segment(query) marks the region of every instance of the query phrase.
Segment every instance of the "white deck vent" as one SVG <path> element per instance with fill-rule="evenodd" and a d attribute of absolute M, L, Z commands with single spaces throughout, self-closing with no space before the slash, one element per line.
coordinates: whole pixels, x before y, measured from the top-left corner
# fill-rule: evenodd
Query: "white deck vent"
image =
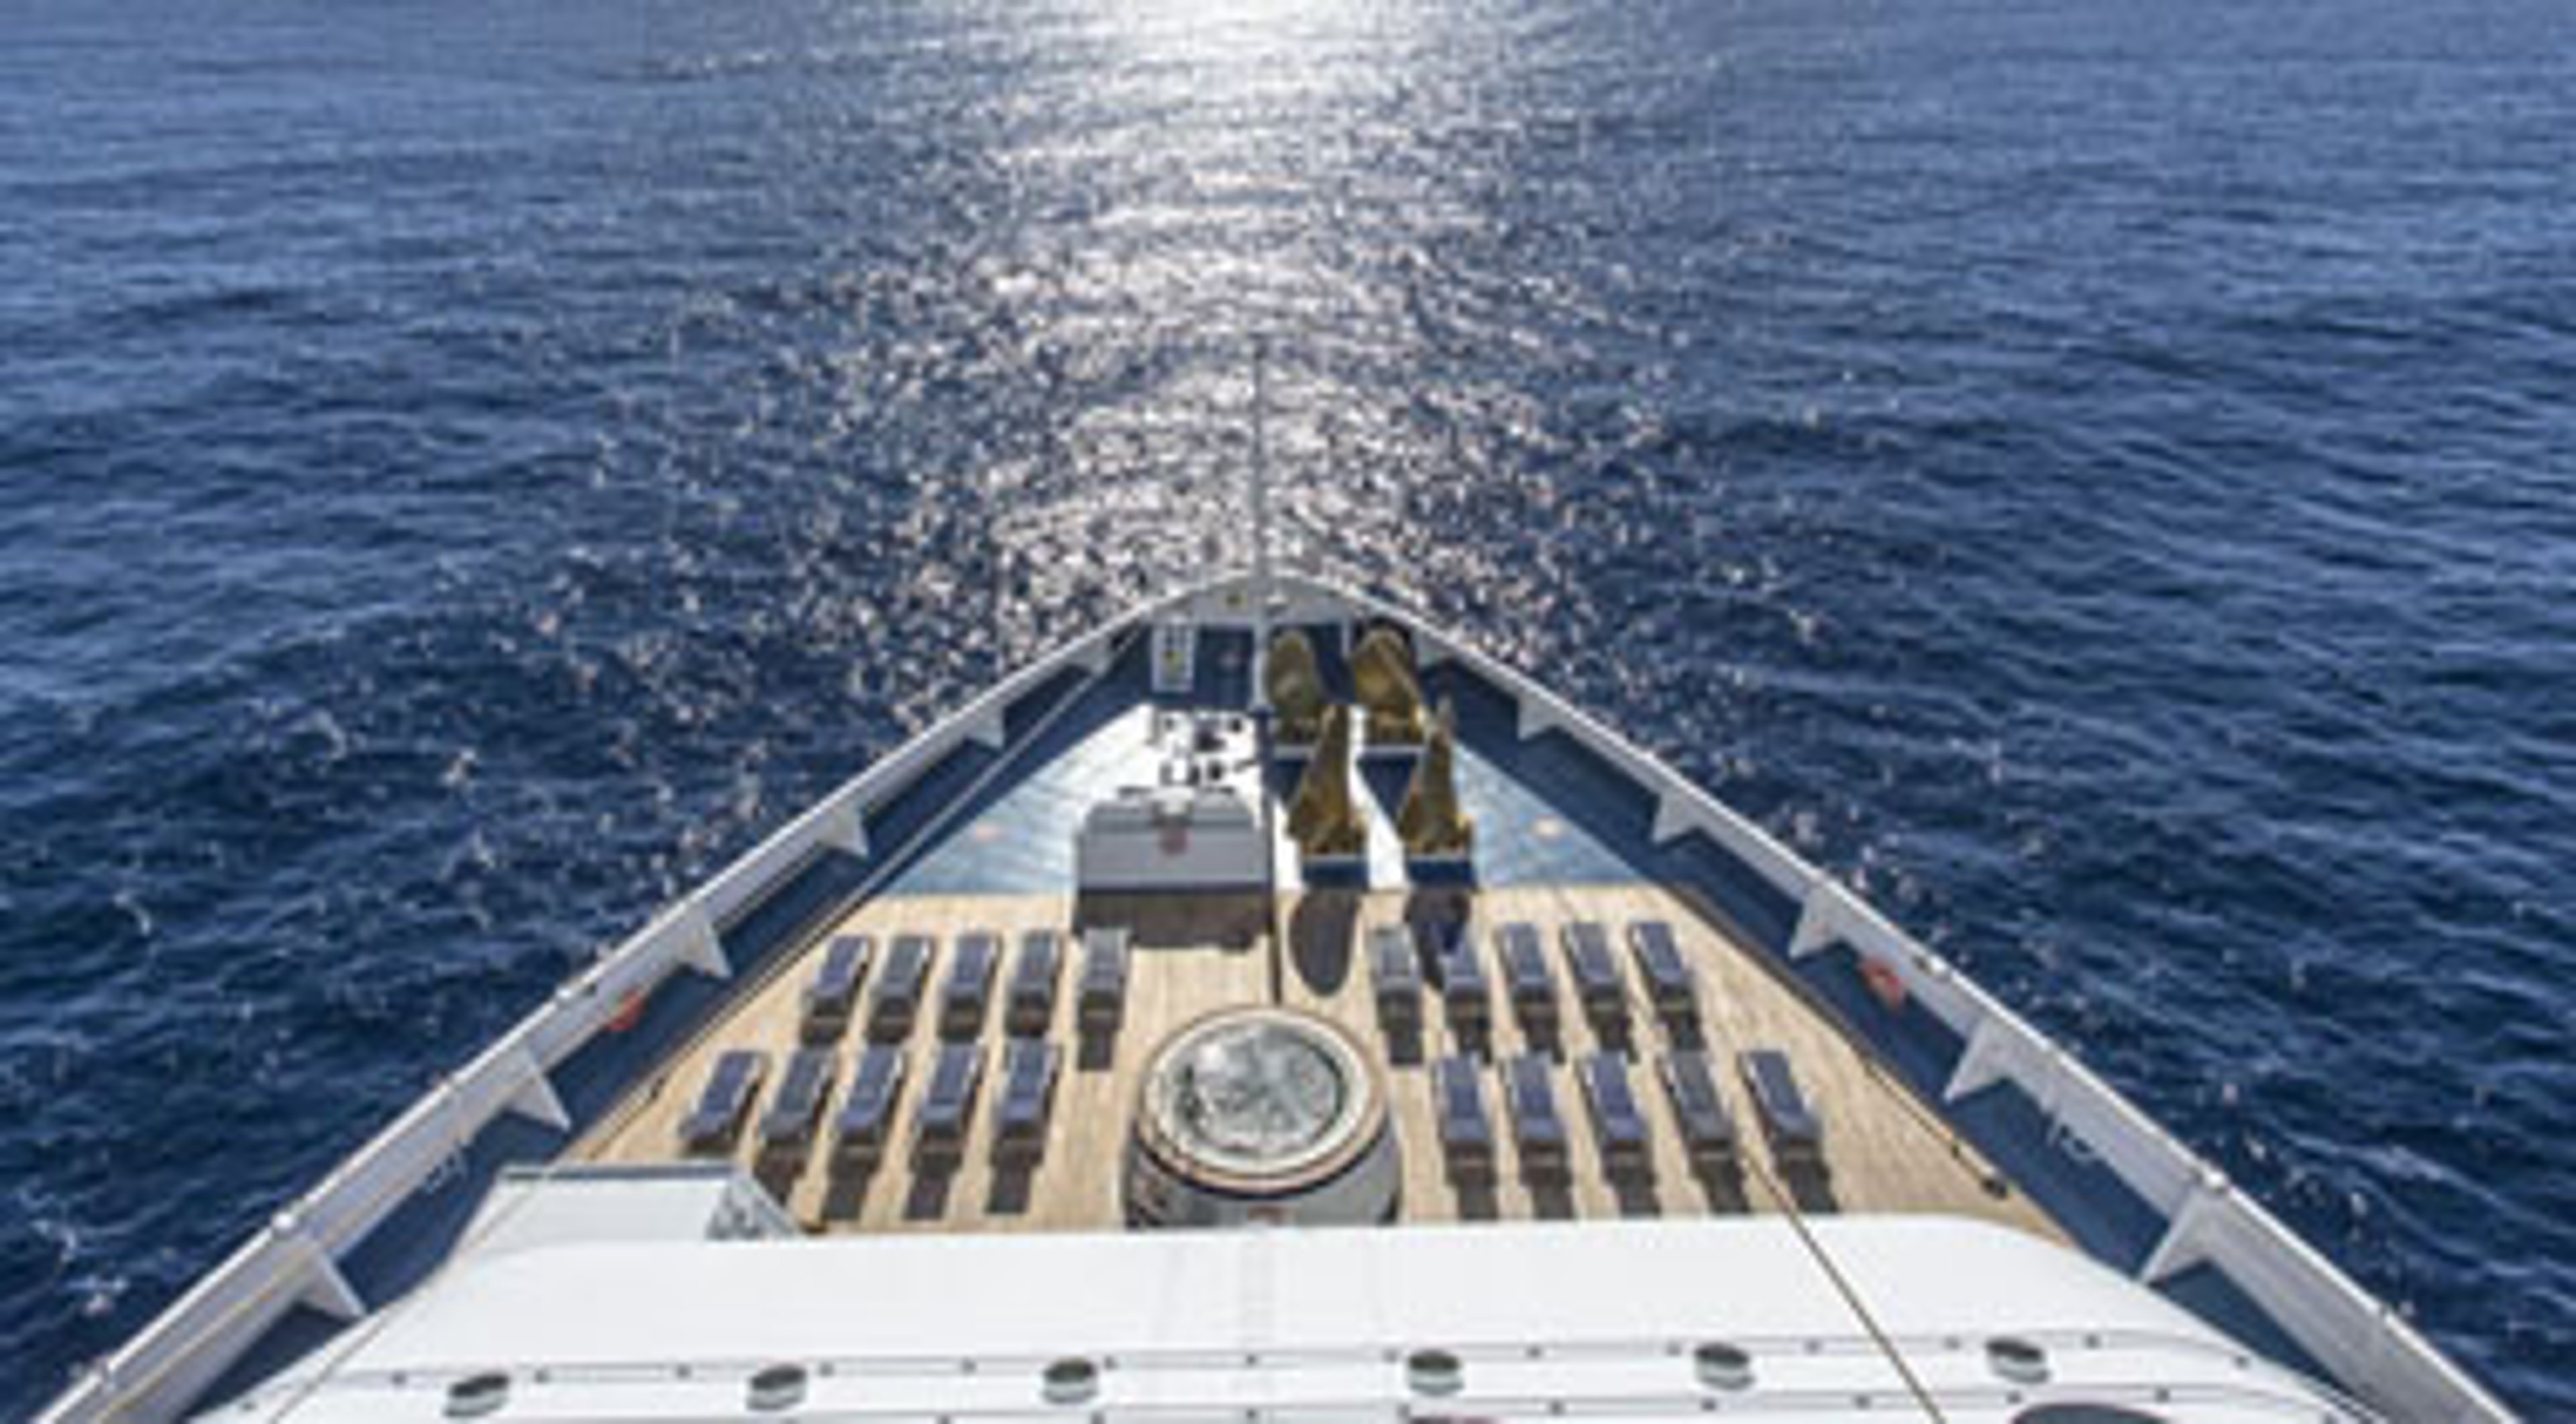
<path fill-rule="evenodd" d="M 1692 1352 L 1694 1373 L 1701 1384 L 1710 1391 L 1739 1392 L 1750 1388 L 1755 1380 L 1751 1355 L 1739 1346 L 1719 1340 L 1699 1344 Z"/>
<path fill-rule="evenodd" d="M 1055 1361 L 1046 1366 L 1042 1374 L 1042 1395 L 1048 1403 L 1060 1406 L 1077 1406 L 1090 1403 L 1098 1397 L 1100 1383 L 1100 1369 L 1095 1361 L 1080 1357 L 1067 1357 Z"/>
<path fill-rule="evenodd" d="M 1450 1351 L 1438 1349 L 1422 1349 L 1411 1352 L 1406 1359 L 1406 1377 L 1409 1388 L 1416 1394 L 1431 1397 L 1447 1397 L 1459 1393 L 1464 1387 L 1464 1366 L 1460 1357 Z"/>
<path fill-rule="evenodd" d="M 804 1366 L 792 1363 L 781 1363 L 764 1367 L 753 1374 L 747 1383 L 746 1400 L 749 1409 L 757 1413 L 775 1413 L 795 1408 L 805 1400 L 808 1384 L 808 1372 Z"/>
<path fill-rule="evenodd" d="M 2050 1377 L 2050 1367 L 2046 1351 L 2034 1342 L 2016 1336 L 1998 1336 L 1987 1341 L 1988 1363 L 1996 1376 L 2010 1383 L 2027 1386 L 2035 1386 L 2046 1383 Z"/>
<path fill-rule="evenodd" d="M 508 1401 L 511 1385 L 510 1377 L 505 1371 L 491 1370 L 468 1375 L 451 1383 L 446 1393 L 444 1412 L 447 1418 L 458 1419 L 484 1418 L 500 1411 Z"/>

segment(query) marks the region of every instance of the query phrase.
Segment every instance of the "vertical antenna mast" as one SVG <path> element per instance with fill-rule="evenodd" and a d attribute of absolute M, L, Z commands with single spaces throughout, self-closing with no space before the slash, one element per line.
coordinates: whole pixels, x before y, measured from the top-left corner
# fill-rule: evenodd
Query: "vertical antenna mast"
<path fill-rule="evenodd" d="M 1263 867 L 1263 924 L 1269 943 L 1269 987 L 1273 1004 L 1285 1001 L 1284 947 L 1278 915 L 1276 815 L 1269 784 L 1272 752 L 1272 710 L 1267 691 L 1267 659 L 1269 654 L 1272 592 L 1266 429 L 1268 343 L 1266 337 L 1255 336 L 1253 350 L 1253 395 L 1250 491 L 1255 544 L 1252 575 L 1253 608 L 1252 705 L 1255 740 L 1256 785 Z"/>
<path fill-rule="evenodd" d="M 1254 340 L 1251 487 L 1251 509 L 1255 544 L 1253 565 L 1254 619 L 1257 664 L 1266 658 L 1272 593 L 1271 548 L 1266 436 L 1267 376 L 1268 343 L 1264 336 Z M 1256 705 L 1267 706 L 1266 679 L 1256 683 Z"/>

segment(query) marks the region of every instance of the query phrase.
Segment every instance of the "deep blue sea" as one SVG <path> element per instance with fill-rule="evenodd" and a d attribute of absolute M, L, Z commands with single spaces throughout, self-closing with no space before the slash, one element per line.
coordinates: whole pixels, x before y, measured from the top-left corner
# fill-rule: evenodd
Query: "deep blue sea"
<path fill-rule="evenodd" d="M 606 942 L 817 793 L 1048 642 L 1242 549 L 1250 347 L 1272 343 L 1274 461 L 1295 561 L 1410 598 L 1676 760 L 1942 944 L 2535 1416 L 2576 1416 L 2576 13 L 2562 0 L 1986 0 L 383 0 L 12 0 L 0 9 L 0 1364 L 0 1415 L 22 1416 Z"/>

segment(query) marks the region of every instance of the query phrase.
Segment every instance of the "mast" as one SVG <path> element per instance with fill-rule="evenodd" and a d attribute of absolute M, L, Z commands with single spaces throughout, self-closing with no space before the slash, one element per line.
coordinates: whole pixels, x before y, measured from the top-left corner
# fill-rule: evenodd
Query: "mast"
<path fill-rule="evenodd" d="M 1253 589 L 1255 597 L 1254 629 L 1256 640 L 1255 671 L 1267 657 L 1272 580 L 1266 439 L 1267 369 L 1268 350 L 1266 337 L 1254 338 L 1251 485 L 1251 508 L 1254 536 Z M 1256 680 L 1254 698 L 1256 707 L 1267 708 L 1266 680 Z"/>
<path fill-rule="evenodd" d="M 1276 867 L 1276 814 L 1270 784 L 1273 745 L 1271 704 L 1267 692 L 1267 662 L 1271 641 L 1272 580 L 1266 430 L 1268 344 L 1266 337 L 1255 335 L 1253 349 L 1253 405 L 1251 423 L 1250 498 L 1254 537 L 1252 577 L 1254 650 L 1250 663 L 1252 677 L 1251 702 L 1255 735 L 1256 781 L 1263 865 L 1263 919 L 1269 942 L 1268 968 L 1271 1001 L 1275 1004 L 1285 1001 L 1284 952 Z"/>

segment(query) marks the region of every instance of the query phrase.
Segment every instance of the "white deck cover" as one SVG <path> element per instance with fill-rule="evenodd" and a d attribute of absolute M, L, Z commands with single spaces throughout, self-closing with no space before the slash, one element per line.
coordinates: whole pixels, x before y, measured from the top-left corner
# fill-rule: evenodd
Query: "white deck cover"
<path fill-rule="evenodd" d="M 466 1231 L 460 1259 L 586 1243 L 688 1241 L 795 1236 L 795 1225 L 758 1186 L 728 1166 L 696 1163 L 659 1167 L 612 1167 L 504 1174 Z"/>
<path fill-rule="evenodd" d="M 1313 1419 L 1472 1417 L 1932 1417 L 2002 1420 L 2047 1399 L 2121 1404 L 2163 1417 L 2218 1420 L 2340 1417 L 2331 1399 L 2227 1342 L 2162 1298 L 2059 1248 L 2009 1230 L 1945 1218 L 1758 1218 L 1117 1235 L 907 1236 L 778 1242 L 572 1244 L 465 1262 L 361 1332 L 334 1368 L 309 1366 L 244 1402 L 254 1417 L 317 1421 L 439 1418 L 451 1380 L 496 1367 L 514 1376 L 500 1419 L 745 1418 L 748 1375 L 765 1364 L 797 1362 L 811 1371 L 800 1418 L 956 1417 Z M 1691 1347 L 1715 1339 L 1752 1354 L 1751 1387 L 1714 1393 L 1695 1378 Z M 1040 1369 L 1070 1355 L 1101 1364 L 1099 1396 L 1080 1408 L 1046 1403 Z M 1465 1388 L 1442 1399 L 1412 1394 L 1404 1357 L 1427 1346 L 1461 1357 Z M 2050 1380 L 2034 1387 L 1998 1376 L 1986 1345 L 2008 1333 L 2045 1348 Z"/>

